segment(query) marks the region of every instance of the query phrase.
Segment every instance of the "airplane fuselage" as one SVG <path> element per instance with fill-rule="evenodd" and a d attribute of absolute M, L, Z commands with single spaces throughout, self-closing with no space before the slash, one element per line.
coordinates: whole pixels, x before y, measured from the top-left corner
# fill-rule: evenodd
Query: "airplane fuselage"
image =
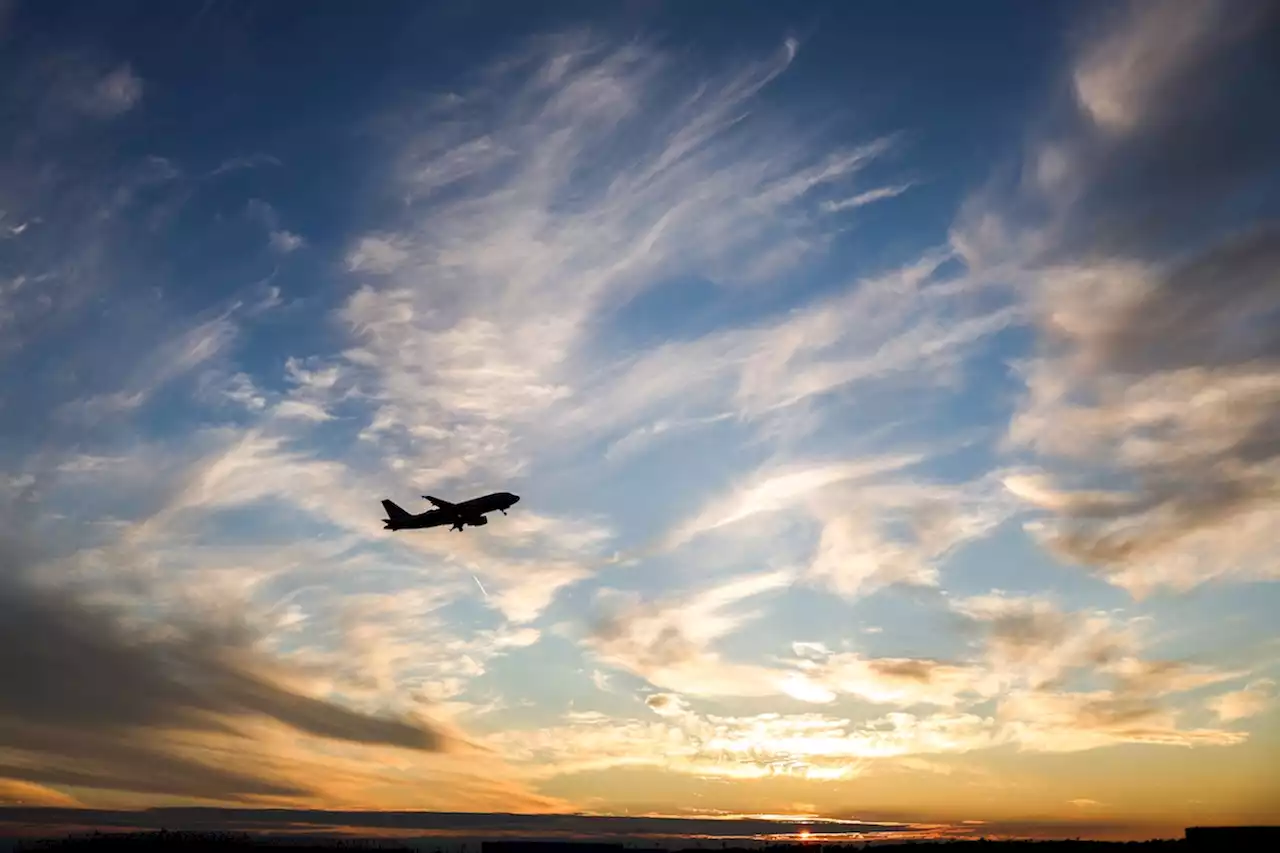
<path fill-rule="evenodd" d="M 428 496 L 423 497 L 435 504 L 435 508 L 419 514 L 408 513 L 390 500 L 383 500 L 382 504 L 388 516 L 384 521 L 384 529 L 391 530 L 422 529 L 448 525 L 455 530 L 461 530 L 467 525 L 482 526 L 488 523 L 485 513 L 496 511 L 504 513 L 519 500 L 519 496 L 506 492 L 496 492 L 461 502 L 452 503 Z"/>

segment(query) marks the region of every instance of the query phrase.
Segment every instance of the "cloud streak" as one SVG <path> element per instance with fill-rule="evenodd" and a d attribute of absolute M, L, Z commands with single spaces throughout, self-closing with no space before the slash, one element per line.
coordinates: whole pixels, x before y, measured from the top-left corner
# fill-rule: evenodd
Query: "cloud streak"
<path fill-rule="evenodd" d="M 235 734 L 238 718 L 262 717 L 311 736 L 435 752 L 445 749 L 449 738 L 427 722 L 362 714 L 290 686 L 287 673 L 259 652 L 248 626 L 205 623 L 193 618 L 161 624 L 137 624 L 132 615 L 92 601 L 82 590 L 40 582 L 15 547 L 5 543 L 2 595 L 6 611 L 3 666 L 7 689 L 0 710 L 8 749 L 31 760 L 37 755 L 79 770 L 28 769 L 28 781 L 134 789 L 146 773 L 167 773 L 167 780 L 152 783 L 148 790 L 159 793 L 187 773 L 182 790 L 192 795 L 215 799 L 262 795 L 299 795 L 304 790 L 278 781 L 261 780 L 164 752 L 161 732 Z M 21 777 L 20 766 L 9 766 L 4 775 Z"/>

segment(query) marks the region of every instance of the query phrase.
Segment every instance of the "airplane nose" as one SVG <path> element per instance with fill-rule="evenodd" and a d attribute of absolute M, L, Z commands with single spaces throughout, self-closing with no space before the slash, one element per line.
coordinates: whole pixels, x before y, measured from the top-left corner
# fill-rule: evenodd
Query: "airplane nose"
<path fill-rule="evenodd" d="M 511 501 L 513 504 L 520 501 L 520 497 L 518 495 L 512 494 L 510 496 Z"/>

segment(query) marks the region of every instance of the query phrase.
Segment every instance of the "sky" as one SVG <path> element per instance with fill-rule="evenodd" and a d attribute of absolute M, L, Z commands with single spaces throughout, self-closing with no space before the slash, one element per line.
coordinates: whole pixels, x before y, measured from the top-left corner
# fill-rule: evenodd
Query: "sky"
<path fill-rule="evenodd" d="M 956 833 L 1153 837 L 1198 824 L 1267 823 L 1280 819 L 1280 500 L 1280 112 L 1280 3 L 1197 0 L 1114 2 L 497 3 L 37 2 L 4 0 L 0 22 L 0 804 L 108 810 L 188 806 L 710 818 L 745 815 L 879 822 Z M 508 490 L 522 501 L 483 528 L 385 531 L 381 498 L 421 512 L 424 493 L 454 500 Z"/>

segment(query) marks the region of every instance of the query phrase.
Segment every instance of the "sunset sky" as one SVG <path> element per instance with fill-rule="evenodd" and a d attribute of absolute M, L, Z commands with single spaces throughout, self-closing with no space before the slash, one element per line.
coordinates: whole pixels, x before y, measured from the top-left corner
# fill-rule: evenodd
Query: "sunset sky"
<path fill-rule="evenodd" d="M 194 805 L 682 816 L 794 815 L 1104 838 L 1178 834 L 1185 825 L 1280 821 L 1280 61 L 1280 2 L 1137 2 L 674 2 L 0 1 L 0 803 L 121 809 Z M 523 500 L 482 528 L 384 532 L 380 498 L 422 512 L 424 493 L 457 500 L 502 489 Z"/>

